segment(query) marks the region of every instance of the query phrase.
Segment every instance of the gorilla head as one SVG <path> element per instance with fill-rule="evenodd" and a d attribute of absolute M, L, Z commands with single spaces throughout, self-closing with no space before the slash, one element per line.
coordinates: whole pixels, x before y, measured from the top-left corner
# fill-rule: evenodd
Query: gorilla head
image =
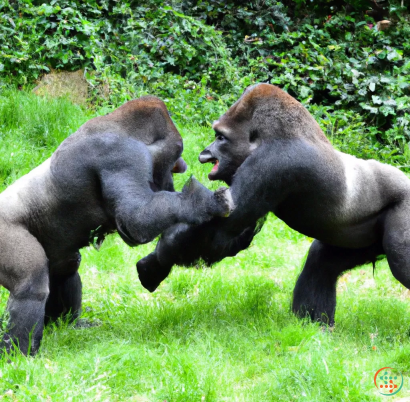
<path fill-rule="evenodd" d="M 231 186 L 234 175 L 239 167 L 261 144 L 271 139 L 280 138 L 294 138 L 310 135 L 303 131 L 304 128 L 310 129 L 323 140 L 327 141 L 317 124 L 305 109 L 293 98 L 278 88 L 268 84 L 257 84 L 247 88 L 237 102 L 212 125 L 215 132 L 215 141 L 208 146 L 199 156 L 199 162 L 204 163 L 212 162 L 214 166 L 208 176 L 209 180 L 221 180 Z"/>
<path fill-rule="evenodd" d="M 143 97 L 127 102 L 119 108 L 104 116 L 100 116 L 89 121 L 82 126 L 80 130 L 89 133 L 100 133 L 112 130 L 144 143 L 151 154 L 153 173 L 152 187 L 161 190 L 174 191 L 172 173 L 184 173 L 188 167 L 185 162 L 181 157 L 183 150 L 183 142 L 181 136 L 170 117 L 167 109 L 165 105 L 159 98 L 152 96 L 143 96 Z"/>
<path fill-rule="evenodd" d="M 199 156 L 200 163 L 213 163 L 214 166 L 208 176 L 209 180 L 220 180 L 230 185 L 232 181 L 232 178 L 238 168 L 249 155 L 257 148 L 256 133 L 252 126 L 250 119 L 252 112 L 248 105 L 242 103 L 241 100 L 245 96 L 248 89 L 240 100 L 233 105 L 226 113 L 213 123 L 213 128 L 215 132 L 215 141 L 206 148 Z"/>

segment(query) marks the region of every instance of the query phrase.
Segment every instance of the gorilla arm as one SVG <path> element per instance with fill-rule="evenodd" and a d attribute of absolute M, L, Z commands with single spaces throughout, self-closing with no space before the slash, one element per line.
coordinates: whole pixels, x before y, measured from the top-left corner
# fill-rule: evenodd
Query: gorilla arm
<path fill-rule="evenodd" d="M 183 224 L 175 225 L 164 232 L 156 247 L 155 251 L 139 261 L 137 267 L 140 280 L 143 286 L 152 293 L 168 275 L 173 265 L 193 266 L 200 259 L 204 260 L 206 264 L 211 265 L 229 256 L 235 256 L 238 252 L 247 248 L 252 241 L 254 236 L 260 231 L 264 223 L 266 215 L 270 209 L 268 197 L 273 192 L 270 186 L 270 192 L 266 192 L 267 179 L 261 180 L 267 164 L 262 155 L 256 152 L 238 169 L 230 189 L 234 204 L 234 210 L 228 218 L 214 218 L 210 221 L 198 226 Z M 251 189 L 249 183 L 253 183 Z"/>
<path fill-rule="evenodd" d="M 216 216 L 225 216 L 229 214 L 229 189 L 221 189 L 213 193 L 193 178 L 187 183 L 181 193 L 164 191 L 153 191 L 150 184 L 153 180 L 150 156 L 144 145 L 136 141 L 124 140 L 117 144 L 114 152 L 106 154 L 104 158 L 104 166 L 96 169 L 100 179 L 103 200 L 115 221 L 118 232 L 126 243 L 133 246 L 151 241 L 166 229 L 178 223 L 200 224 Z M 118 151 L 123 156 L 118 159 Z"/>

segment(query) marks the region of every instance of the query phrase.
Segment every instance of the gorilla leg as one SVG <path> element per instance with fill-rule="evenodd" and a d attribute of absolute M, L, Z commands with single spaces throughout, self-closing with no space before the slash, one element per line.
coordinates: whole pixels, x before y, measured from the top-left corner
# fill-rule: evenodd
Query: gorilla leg
<path fill-rule="evenodd" d="M 341 273 L 357 266 L 370 262 L 374 262 L 377 256 L 383 253 L 381 245 L 374 245 L 366 248 L 358 249 L 348 249 L 331 246 L 316 240 L 311 245 L 305 265 L 297 281 L 293 295 L 293 302 L 292 309 L 294 313 L 300 317 L 309 315 L 312 320 L 322 322 L 333 326 L 336 304 L 336 285 L 337 279 Z"/>
<path fill-rule="evenodd" d="M 394 277 L 407 288 L 410 289 L 410 205 L 399 204 L 387 214 L 384 225 L 383 245 L 391 271 Z"/>
<path fill-rule="evenodd" d="M 81 311 L 82 289 L 82 285 L 80 276 L 77 272 L 68 276 L 56 276 L 50 277 L 50 293 L 45 308 L 45 323 L 46 325 L 51 322 L 55 322 L 59 318 L 67 318 L 68 316 L 70 323 L 79 316 Z"/>
<path fill-rule="evenodd" d="M 15 346 L 19 348 L 22 353 L 26 355 L 28 354 L 33 355 L 37 352 L 43 335 L 44 321 L 44 312 L 46 297 L 44 292 L 37 293 L 31 291 L 24 294 L 16 296 L 11 293 L 7 305 L 7 310 L 9 314 L 9 322 L 1 344 L 2 347 L 5 347 L 7 352 L 10 352 Z"/>
<path fill-rule="evenodd" d="M 81 279 L 78 270 L 82 256 L 77 252 L 70 258 L 61 263 L 51 266 L 50 272 L 50 292 L 45 309 L 45 323 L 53 322 L 60 318 L 69 318 L 70 322 L 79 317 L 81 311 L 82 289 Z"/>
<path fill-rule="evenodd" d="M 0 234 L 7 233 L 7 236 L 0 236 L 0 252 L 1 260 L 0 283 L 10 291 L 10 295 L 7 306 L 8 322 L 0 347 L 9 352 L 16 346 L 24 354 L 34 355 L 39 347 L 43 333 L 45 305 L 49 291 L 48 284 L 48 262 L 44 250 L 35 238 L 24 229 L 8 225 L 4 227 L 0 226 Z"/>

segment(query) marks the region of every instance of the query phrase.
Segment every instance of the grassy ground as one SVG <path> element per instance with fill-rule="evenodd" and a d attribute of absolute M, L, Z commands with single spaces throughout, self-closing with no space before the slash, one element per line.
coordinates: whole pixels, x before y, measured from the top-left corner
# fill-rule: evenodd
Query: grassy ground
<path fill-rule="evenodd" d="M 15 356 L 10 364 L 0 359 L 0 399 L 20 401 L 306 401 L 375 401 L 387 398 L 378 394 L 373 382 L 375 371 L 386 366 L 397 368 L 406 377 L 403 389 L 389 401 L 410 401 L 410 292 L 393 279 L 385 261 L 378 262 L 374 278 L 371 266 L 365 266 L 345 275 L 339 280 L 336 325 L 333 333 L 322 331 L 319 326 L 295 318 L 290 311 L 292 290 L 310 243 L 309 239 L 293 231 L 272 215 L 249 249 L 232 258 L 228 258 L 211 269 L 174 269 L 171 275 L 153 295 L 145 291 L 139 283 L 135 267 L 136 261 L 154 248 L 153 244 L 130 249 L 116 235 L 108 237 L 98 253 L 93 248 L 82 249 L 83 261 L 80 269 L 84 291 L 81 326 L 63 325 L 46 329 L 40 353 L 34 358 Z M 65 101 L 47 101 L 19 92 L 4 92 L 0 97 L 0 190 L 50 155 L 61 140 L 93 115 Z M 177 178 L 179 188 L 191 173 L 208 185 L 206 176 L 209 166 L 201 166 L 196 159 L 199 152 L 213 137 L 210 129 L 199 127 L 179 127 L 185 142 L 184 155 L 190 170 Z M 0 309 L 4 308 L 8 293 L 3 289 L 0 294 Z"/>

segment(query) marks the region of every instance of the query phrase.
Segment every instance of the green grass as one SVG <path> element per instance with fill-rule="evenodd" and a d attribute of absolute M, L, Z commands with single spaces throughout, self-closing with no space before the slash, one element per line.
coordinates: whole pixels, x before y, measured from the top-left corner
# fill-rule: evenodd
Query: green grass
<path fill-rule="evenodd" d="M 298 320 L 290 312 L 292 290 L 310 243 L 309 239 L 290 229 L 271 215 L 250 248 L 234 258 L 228 258 L 211 269 L 176 269 L 153 295 L 140 286 L 135 267 L 136 261 L 155 247 L 151 244 L 132 249 L 126 246 L 116 234 L 106 239 L 99 252 L 90 247 L 82 250 L 83 260 L 80 270 L 84 288 L 82 326 L 63 325 L 46 329 L 40 353 L 34 358 L 14 356 L 11 362 L 0 360 L 0 399 L 19 401 L 311 401 L 383 401 L 372 381 L 378 368 L 389 366 L 399 369 L 405 377 L 404 387 L 397 396 L 387 400 L 410 400 L 410 339 L 410 292 L 393 278 L 385 261 L 378 262 L 374 279 L 371 266 L 361 267 L 343 276 L 338 284 L 338 304 L 335 329 L 332 334 L 305 320 Z M 61 140 L 93 115 L 63 100 L 45 100 L 22 92 L 8 91 L 0 95 L 0 187 L 7 185 L 49 156 Z M 213 137 L 210 128 L 197 127 L 179 127 L 185 142 L 184 157 L 189 165 L 188 172 L 177 177 L 178 188 L 192 173 L 204 183 L 210 184 L 206 177 L 209 166 L 197 163 L 197 155 Z M 8 294 L 4 289 L 0 294 L 0 308 L 4 309 Z"/>

